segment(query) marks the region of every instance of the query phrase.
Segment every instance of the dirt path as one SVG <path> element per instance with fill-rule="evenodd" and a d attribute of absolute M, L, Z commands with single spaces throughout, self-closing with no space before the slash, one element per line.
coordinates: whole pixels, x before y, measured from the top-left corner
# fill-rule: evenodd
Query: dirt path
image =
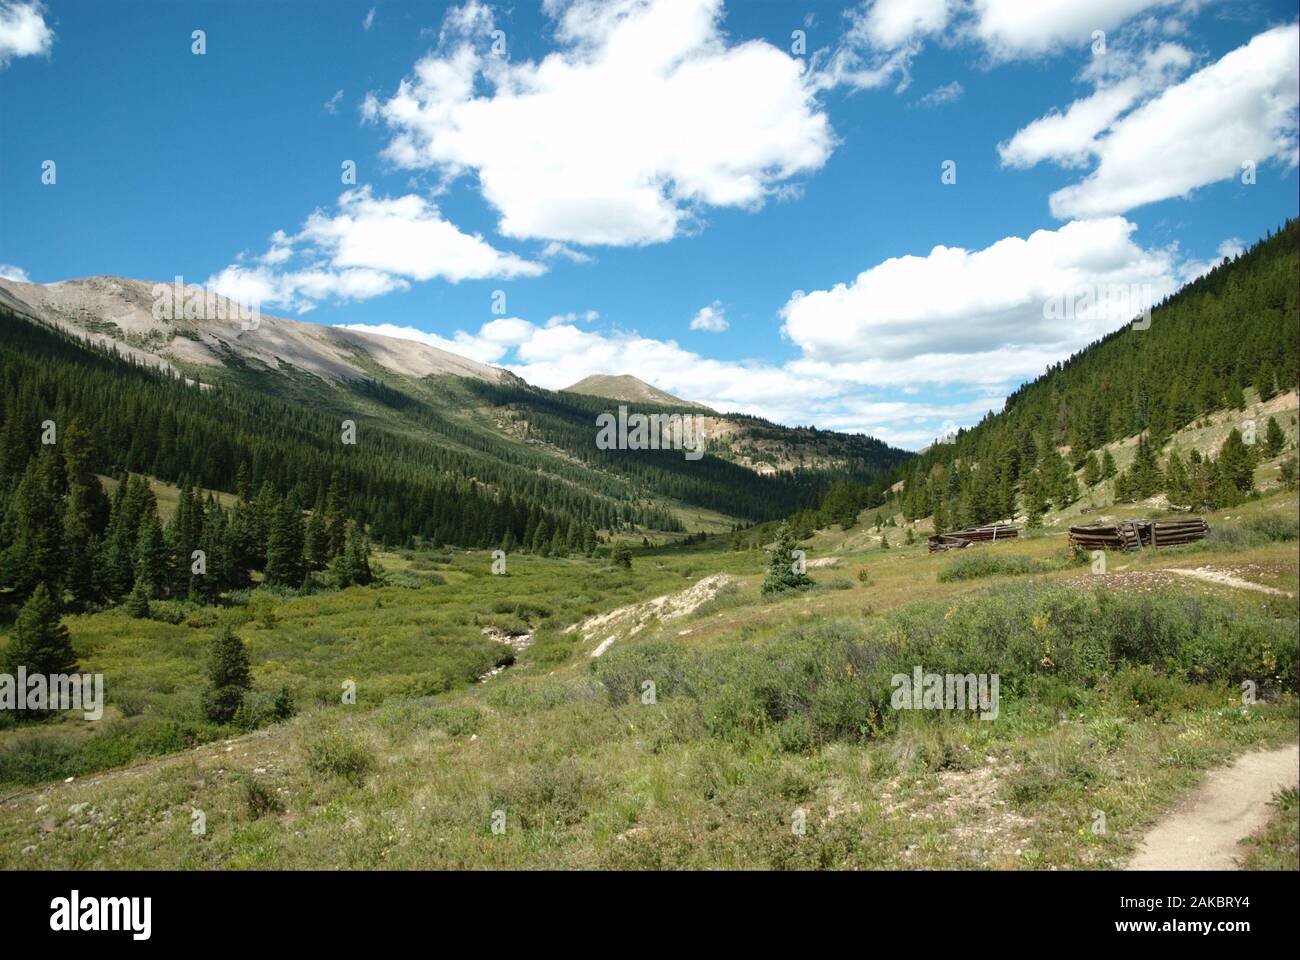
<path fill-rule="evenodd" d="M 1202 580 L 1208 582 L 1241 589 L 1252 590 L 1280 596 L 1293 597 L 1293 593 L 1242 579 L 1227 573 L 1209 568 L 1203 568 L 1194 569 L 1176 568 L 1167 568 L 1168 572 L 1187 577 Z"/>
<path fill-rule="evenodd" d="M 1277 788 L 1300 782 L 1300 745 L 1292 744 L 1282 748 L 1245 754 L 1229 766 L 1211 771 L 1203 782 L 1182 805 L 1149 831 L 1127 868 L 1133 870 L 1222 870 L 1236 868 L 1235 858 L 1242 853 L 1237 843 L 1260 829 L 1270 817 L 1269 803 Z"/>

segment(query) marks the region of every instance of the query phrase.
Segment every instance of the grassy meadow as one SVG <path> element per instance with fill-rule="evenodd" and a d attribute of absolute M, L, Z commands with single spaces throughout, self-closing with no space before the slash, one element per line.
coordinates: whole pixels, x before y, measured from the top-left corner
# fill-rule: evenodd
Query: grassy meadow
<path fill-rule="evenodd" d="M 109 710 L 97 724 L 77 719 L 0 730 L 0 867 L 341 868 L 1072 868 L 1120 866 L 1144 831 L 1210 768 L 1250 749 L 1295 742 L 1297 723 L 1297 497 L 1278 493 L 1210 517 L 1211 539 L 1183 547 L 1108 556 L 1105 574 L 1071 556 L 1059 527 L 958 554 L 931 554 L 890 526 L 888 550 L 864 526 L 819 532 L 806 542 L 813 588 L 766 599 L 758 592 L 767 555 L 727 549 L 726 538 L 636 550 L 631 573 L 600 559 L 510 557 L 507 576 L 494 576 L 487 552 L 403 552 L 378 556 L 386 585 L 304 596 L 255 590 L 224 608 L 161 609 L 147 622 L 108 612 L 67 619 L 84 670 L 105 672 Z M 247 727 L 211 727 L 198 719 L 206 641 L 228 619 L 249 647 L 255 688 Z M 1002 686 L 995 720 L 962 711 L 892 710 L 890 677 L 916 666 L 935 672 L 998 673 Z M 719 572 L 731 578 L 690 612 L 671 619 L 650 614 L 593 631 L 565 628 L 614 609 L 684 590 Z M 1285 866 L 1297 808 L 1283 796 L 1268 827 L 1243 854 L 1251 864 Z M 1188 578 L 1168 571 L 1209 567 L 1292 596 Z M 268 704 L 282 685 L 291 691 L 298 715 L 272 723 Z M 525 633 L 535 641 L 518 655 L 492 637 Z M 1240 683 L 1254 681 L 1259 702 L 1243 707 Z M 342 681 L 356 682 L 356 704 L 340 703 Z"/>

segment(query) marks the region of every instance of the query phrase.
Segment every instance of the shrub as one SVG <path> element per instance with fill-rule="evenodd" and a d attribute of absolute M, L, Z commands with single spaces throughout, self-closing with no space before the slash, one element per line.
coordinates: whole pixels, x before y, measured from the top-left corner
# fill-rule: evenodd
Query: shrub
<path fill-rule="evenodd" d="M 305 750 L 307 767 L 314 773 L 325 776 L 339 777 L 359 786 L 372 766 L 372 759 L 368 750 L 360 741 L 337 733 L 320 736 L 308 743 Z"/>
<path fill-rule="evenodd" d="M 937 577 L 938 582 L 943 583 L 1002 575 L 1015 575 L 1032 573 L 1044 568 L 1032 558 L 1021 554 L 995 554 L 985 549 L 975 548 L 965 550 L 950 561 Z"/>
<path fill-rule="evenodd" d="M 272 788 L 259 779 L 254 777 L 243 781 L 243 789 L 245 805 L 251 819 L 256 820 L 268 813 L 279 813 L 282 809 L 282 803 Z"/>

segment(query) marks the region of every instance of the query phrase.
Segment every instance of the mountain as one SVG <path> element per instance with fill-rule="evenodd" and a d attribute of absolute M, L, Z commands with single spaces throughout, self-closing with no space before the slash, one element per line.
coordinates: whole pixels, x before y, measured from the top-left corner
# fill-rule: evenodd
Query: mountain
<path fill-rule="evenodd" d="M 176 288 L 171 285 L 107 276 L 99 276 L 44 285 L 0 280 L 0 304 L 102 346 L 114 345 L 119 352 L 163 369 L 223 367 L 233 358 L 272 372 L 286 365 L 334 382 L 369 377 L 366 359 L 402 376 L 420 377 L 447 374 L 498 383 L 514 377 L 508 372 L 414 341 L 279 318 L 255 311 L 243 322 L 237 305 L 223 296 L 209 294 L 203 306 L 187 318 L 184 308 L 204 295 L 200 288 Z M 157 319 L 154 306 L 162 303 L 161 313 L 176 319 Z"/>
<path fill-rule="evenodd" d="M 605 398 L 630 403 L 640 402 L 678 408 L 710 409 L 704 405 L 684 400 L 657 388 L 630 374 L 614 375 L 595 374 L 584 378 L 560 391 Z"/>
<path fill-rule="evenodd" d="M 307 508 L 324 503 L 336 486 L 345 491 L 348 513 L 382 544 L 400 544 L 414 537 L 462 546 L 579 546 L 598 536 L 719 530 L 778 517 L 816 500 L 839 476 L 876 476 L 910 456 L 869 438 L 788 429 L 747 418 L 709 416 L 715 430 L 701 460 L 687 460 L 680 451 L 597 449 L 597 418 L 615 405 L 605 398 L 534 388 L 513 374 L 423 344 L 258 314 L 240 317 L 231 302 L 218 297 L 194 309 L 197 287 L 176 297 L 171 286 L 112 277 L 97 277 L 44 285 L 0 281 L 0 433 L 9 445 L 0 458 L 0 487 L 18 481 L 39 450 L 36 423 L 76 424 L 91 438 L 90 465 L 99 475 L 145 474 L 166 482 L 234 493 L 242 475 L 253 493 L 265 486 Z M 743 432 L 785 455 L 781 470 L 750 456 L 779 457 L 732 442 Z M 180 301 L 176 320 L 166 308 L 155 313 L 155 303 Z M 356 444 L 339 442 L 351 428 Z"/>
<path fill-rule="evenodd" d="M 805 525 L 852 518 L 861 507 L 876 507 L 888 499 L 906 521 L 934 516 L 936 526 L 951 529 L 1019 517 L 1034 525 L 1051 509 L 1059 514 L 1161 496 L 1167 505 L 1200 511 L 1235 506 L 1255 490 L 1255 469 L 1267 463 L 1274 478 L 1290 427 L 1267 422 L 1275 414 L 1290 420 L 1288 403 L 1272 404 L 1274 397 L 1293 396 L 1300 378 L 1300 221 L 1290 220 L 1243 253 L 1213 268 L 1152 308 L 1150 323 L 1129 324 L 1093 343 L 1013 392 L 1000 412 L 933 445 L 900 467 L 888 494 L 876 487 L 833 489 Z M 1212 445 L 1204 442 L 1212 423 L 1230 424 Z M 1270 431 L 1282 444 L 1266 442 Z"/>

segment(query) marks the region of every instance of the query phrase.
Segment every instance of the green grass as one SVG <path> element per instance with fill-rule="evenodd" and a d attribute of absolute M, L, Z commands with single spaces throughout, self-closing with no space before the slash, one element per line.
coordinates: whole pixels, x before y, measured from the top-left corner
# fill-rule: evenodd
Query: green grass
<path fill-rule="evenodd" d="M 1115 557 L 1105 589 L 1097 589 L 1085 568 L 1059 566 L 1065 537 L 1052 529 L 1014 548 L 1046 571 L 1030 580 L 1016 573 L 942 582 L 938 575 L 953 560 L 915 547 L 853 549 L 859 531 L 819 533 L 805 544 L 811 558 L 839 555 L 839 565 L 809 571 L 823 588 L 757 602 L 765 555 L 708 545 L 638 552 L 630 575 L 599 561 L 523 558 L 506 577 L 491 577 L 487 553 L 399 553 L 380 558 L 389 575 L 439 575 L 445 583 L 275 597 L 268 625 L 255 616 L 239 627 L 251 646 L 256 687 L 270 696 L 284 679 L 294 689 L 300 715 L 235 739 L 233 730 L 200 731 L 196 749 L 163 758 L 121 747 L 128 769 L 32 788 L 14 784 L 0 802 L 0 868 L 881 868 L 1106 868 L 1123 864 L 1147 829 L 1210 769 L 1249 749 L 1295 742 L 1298 612 L 1293 601 L 1198 582 L 1124 588 L 1124 577 L 1180 563 L 1177 550 Z M 69 621 L 85 663 L 137 664 L 144 671 L 132 688 L 108 683 L 112 723 L 126 693 L 134 720 L 162 716 L 192 695 L 184 664 L 215 627 L 139 623 L 101 614 Z M 739 581 L 687 617 L 650 623 L 593 661 L 589 642 L 564 628 L 588 615 L 682 589 L 715 572 L 731 572 Z M 902 711 L 891 708 L 892 674 L 925 671 L 999 674 L 1001 703 L 995 721 L 956 711 Z M 414 671 L 460 663 L 488 622 L 526 623 L 537 638 L 510 669 L 484 684 L 458 683 L 433 694 L 407 686 Z M 1208 544 L 1196 561 L 1277 576 L 1295 577 L 1294 542 L 1266 538 Z M 1210 519 L 1215 528 L 1247 527 L 1257 515 L 1296 516 L 1296 499 L 1274 496 Z M 51 734 L 75 747 L 99 735 L 84 721 L 66 721 L 42 730 L 0 730 L 0 743 Z M 355 707 L 337 703 L 336 675 L 347 668 L 359 683 Z M 1255 681 L 1260 702 L 1243 710 L 1238 683 Z M 198 838 L 189 829 L 192 809 L 205 811 L 208 833 Z M 1286 850 L 1281 827 L 1266 849 Z"/>
<path fill-rule="evenodd" d="M 1067 552 L 1055 557 L 1042 558 L 1016 553 L 1001 553 L 990 547 L 970 547 L 957 554 L 938 575 L 937 580 L 942 583 L 1000 576 L 1023 575 L 1065 569 L 1083 562 Z"/>
<path fill-rule="evenodd" d="M 1294 787 L 1280 789 L 1275 795 L 1272 803 L 1273 811 L 1267 824 L 1252 837 L 1243 842 L 1244 850 L 1239 862 L 1242 869 L 1253 870 L 1300 870 L 1300 796 Z"/>

